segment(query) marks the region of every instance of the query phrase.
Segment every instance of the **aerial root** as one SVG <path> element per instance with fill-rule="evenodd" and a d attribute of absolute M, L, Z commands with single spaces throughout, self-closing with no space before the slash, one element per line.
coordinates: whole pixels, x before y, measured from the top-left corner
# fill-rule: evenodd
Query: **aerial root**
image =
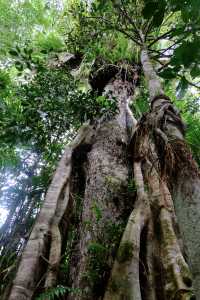
<path fill-rule="evenodd" d="M 135 300 L 141 300 L 140 284 L 139 275 L 139 261 L 140 245 L 141 233 L 146 223 L 147 219 L 146 207 L 141 203 L 134 209 L 130 216 L 122 238 L 114 264 L 111 275 L 105 295 L 103 300 L 119 300 L 125 298 Z"/>
<path fill-rule="evenodd" d="M 154 264 L 155 246 L 154 231 L 154 227 L 152 217 L 153 217 L 151 213 L 148 223 L 147 232 L 147 239 L 146 243 L 147 247 L 146 254 L 146 266 L 147 268 L 146 273 L 146 277 L 147 287 L 145 295 L 147 300 L 156 300 L 156 294 L 155 285 L 156 285 L 154 273 Z"/>
<path fill-rule="evenodd" d="M 61 257 L 61 252 L 62 240 L 60 231 L 59 226 L 59 224 L 63 216 L 63 215 L 67 209 L 69 202 L 69 182 L 67 182 L 67 184 L 63 191 L 64 193 L 64 197 L 59 199 L 56 211 L 52 225 L 50 230 L 51 236 L 51 242 L 49 256 L 49 264 L 47 272 L 47 274 L 45 282 L 45 287 L 46 289 L 56 285 L 58 270 Z"/>
<path fill-rule="evenodd" d="M 56 170 L 48 190 L 42 207 L 27 244 L 23 252 L 15 278 L 12 285 L 8 299 L 11 300 L 22 299 L 27 300 L 31 299 L 34 293 L 44 276 L 42 273 L 41 262 L 41 258 L 48 262 L 47 275 L 45 282 L 45 287 L 48 288 L 55 285 L 57 277 L 57 271 L 61 253 L 61 234 L 58 226 L 69 203 L 69 184 L 71 175 L 72 163 L 72 155 L 74 150 L 86 140 L 88 135 L 91 133 L 91 129 L 88 124 L 84 124 L 81 128 L 75 140 L 68 146 L 66 148 Z M 50 247 L 49 258 L 48 256 L 49 243 L 50 241 Z"/>
<path fill-rule="evenodd" d="M 175 229 L 176 218 L 171 195 L 164 178 L 160 178 L 155 168 L 150 161 L 145 161 L 145 181 L 148 185 L 148 190 L 144 185 L 144 181 L 141 168 L 141 162 L 134 162 L 134 175 L 137 191 L 137 198 L 134 209 L 130 216 L 121 241 L 108 284 L 104 300 L 120 300 L 125 298 L 133 300 L 142 300 L 141 288 L 148 290 L 145 293 L 145 300 L 155 300 L 161 297 L 173 300 L 184 300 L 195 299 L 192 289 L 192 278 L 187 264 L 183 256 L 177 235 Z M 141 242 L 143 243 L 141 236 L 145 226 L 147 230 L 146 243 L 145 263 L 140 261 Z M 159 271 L 162 279 L 159 283 L 155 280 L 159 278 L 156 274 L 159 270 L 156 269 L 154 253 L 155 251 L 160 258 L 160 263 L 162 267 Z M 140 263 L 144 264 L 147 277 L 145 283 L 141 282 L 140 273 Z M 162 285 L 161 289 L 156 285 Z M 160 294 L 156 294 L 158 289 Z M 142 286 L 144 283 L 146 287 Z"/>
<path fill-rule="evenodd" d="M 58 272 L 61 256 L 62 239 L 60 230 L 59 225 L 69 205 L 70 182 L 71 168 L 70 166 L 70 173 L 64 184 L 60 190 L 60 196 L 57 200 L 57 205 L 56 209 L 55 214 L 51 223 L 50 230 L 51 239 L 49 256 L 47 273 L 45 281 L 45 288 L 47 289 L 56 285 Z M 74 149 L 75 149 L 82 144 L 85 138 L 90 130 L 90 125 L 84 124 L 81 128 L 77 136 L 73 142 L 67 147 L 65 151 L 70 151 L 67 149 L 71 149 L 72 154 Z M 72 155 L 71 153 L 70 159 L 66 160 L 65 158 L 65 163 L 67 166 L 72 165 Z"/>
<path fill-rule="evenodd" d="M 190 297 L 192 294 L 192 280 L 190 272 L 187 264 L 182 254 L 178 239 L 176 235 L 174 225 L 176 221 L 175 217 L 175 213 L 173 203 L 170 192 L 164 179 L 159 178 L 158 174 L 155 168 L 151 168 L 151 173 L 148 177 L 149 188 L 151 196 L 151 204 L 152 214 L 154 217 L 154 224 L 159 227 L 160 236 L 156 236 L 160 251 L 162 264 L 164 272 L 165 281 L 164 288 L 167 299 L 190 299 L 185 296 Z M 176 294 L 179 295 L 179 298 L 174 298 Z M 178 291 L 183 291 L 184 289 L 184 293 Z"/>
<path fill-rule="evenodd" d="M 140 285 L 139 270 L 140 252 L 141 234 L 144 227 L 147 223 L 149 215 L 149 204 L 147 195 L 144 189 L 144 183 L 141 168 L 141 162 L 134 162 L 134 170 L 135 180 L 137 187 L 137 199 L 135 207 L 130 216 L 123 235 L 114 264 L 111 274 L 106 292 L 103 300 L 118 300 L 126 298 L 133 300 L 142 300 L 141 296 Z"/>

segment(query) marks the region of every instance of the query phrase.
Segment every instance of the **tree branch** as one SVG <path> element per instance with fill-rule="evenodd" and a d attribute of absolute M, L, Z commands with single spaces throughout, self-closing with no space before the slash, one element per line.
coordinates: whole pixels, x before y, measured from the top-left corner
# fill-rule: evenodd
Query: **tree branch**
<path fill-rule="evenodd" d="M 200 86 L 199 86 L 185 78 L 185 79 L 189 85 L 190 85 L 200 90 Z M 182 76 L 178 74 L 177 75 L 178 77 L 182 79 Z"/>
<path fill-rule="evenodd" d="M 94 17 L 96 16 L 91 16 L 89 17 L 84 17 L 87 19 L 94 19 L 101 20 L 102 22 L 107 24 L 109 28 L 109 29 L 113 29 L 122 33 L 133 41 L 138 45 L 140 46 L 142 45 L 135 37 L 128 33 L 122 28 L 121 28 L 116 25 L 112 23 L 108 20 L 100 16 Z"/>
<path fill-rule="evenodd" d="M 129 15 L 127 12 L 125 5 L 123 1 L 124 0 L 121 0 L 121 2 L 123 9 L 121 9 L 118 5 L 118 7 L 120 10 L 125 16 L 133 27 L 136 34 L 139 38 L 141 41 L 139 30 L 137 27 L 136 23 L 134 21 Z"/>
<path fill-rule="evenodd" d="M 146 41 L 148 34 L 150 31 L 151 30 L 153 17 L 151 17 L 144 25 L 144 31 L 145 41 Z"/>
<path fill-rule="evenodd" d="M 167 32 L 163 34 L 158 37 L 147 46 L 150 47 L 155 44 L 155 43 L 161 39 L 165 38 L 166 37 L 172 32 L 176 29 L 173 29 L 175 28 L 171 29 Z"/>

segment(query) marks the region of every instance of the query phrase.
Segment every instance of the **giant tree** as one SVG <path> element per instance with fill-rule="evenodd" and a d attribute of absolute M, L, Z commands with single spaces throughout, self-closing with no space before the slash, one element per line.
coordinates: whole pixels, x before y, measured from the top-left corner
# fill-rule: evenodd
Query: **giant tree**
<path fill-rule="evenodd" d="M 188 77 L 199 75 L 199 53 L 190 50 L 197 49 L 200 41 L 198 36 L 199 28 L 199 15 L 196 9 L 197 1 L 180 3 L 176 1 L 125 1 L 98 1 L 88 5 L 76 2 L 70 11 L 76 19 L 74 32 L 69 32 L 70 39 L 77 38 L 77 29 L 86 31 L 86 35 L 81 34 L 82 46 L 79 50 L 83 58 L 82 65 L 87 53 L 93 49 L 94 53 L 89 74 L 89 81 L 99 105 L 103 104 L 105 108 L 83 125 L 74 141 L 67 146 L 56 170 L 48 190 L 42 207 L 21 257 L 8 299 L 30 299 L 43 289 L 48 290 L 56 285 L 60 275 L 59 265 L 67 265 L 67 271 L 63 280 L 69 286 L 66 290 L 66 299 L 194 299 L 200 295 L 200 272 L 198 262 L 200 256 L 199 233 L 199 173 L 198 168 L 184 139 L 186 129 L 179 112 L 164 90 L 163 81 L 157 74 L 169 80 L 178 77 L 180 81 L 177 90 L 182 92 L 188 84 L 199 87 Z M 139 60 L 135 54 L 129 59 L 122 57 L 114 62 L 91 46 L 105 38 L 105 31 L 108 37 L 114 32 L 121 34 L 133 51 L 139 53 Z M 149 96 L 149 111 L 136 120 L 129 107 L 134 98 L 135 90 L 142 80 L 142 76 L 145 79 Z M 96 41 L 91 41 L 89 34 L 96 37 Z M 106 106 L 110 108 L 110 112 L 105 111 Z M 116 39 L 111 47 L 115 47 Z"/>

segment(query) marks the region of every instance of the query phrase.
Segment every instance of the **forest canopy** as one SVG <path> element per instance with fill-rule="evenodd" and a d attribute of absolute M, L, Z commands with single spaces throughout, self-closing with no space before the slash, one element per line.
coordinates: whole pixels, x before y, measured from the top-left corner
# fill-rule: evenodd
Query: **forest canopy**
<path fill-rule="evenodd" d="M 189 178 L 199 178 L 200 150 L 200 0 L 194 0 L 105 0 L 0 0 L 0 189 L 0 297 L 12 300 L 12 288 L 22 256 L 39 217 L 48 194 L 48 189 L 56 175 L 58 163 L 65 153 L 66 145 L 71 145 L 72 161 L 69 196 L 72 214 L 67 215 L 69 208 L 65 209 L 59 223 L 62 239 L 61 252 L 54 282 L 50 265 L 51 256 L 47 249 L 40 255 L 43 259 L 44 269 L 31 287 L 33 293 L 23 299 L 130 299 L 128 298 L 106 298 L 109 292 L 106 286 L 110 284 L 113 290 L 118 289 L 111 277 L 115 264 L 116 253 L 130 216 L 137 200 L 130 204 L 130 199 L 139 199 L 140 195 L 137 180 L 138 161 L 142 164 L 144 182 L 142 199 L 151 193 L 151 183 L 145 170 L 154 168 L 159 180 L 163 180 L 161 190 L 168 189 L 174 203 L 173 192 L 179 189 L 173 184 L 180 182 L 184 185 L 181 174 Z M 126 161 L 128 178 L 126 184 L 120 183 L 106 171 L 108 166 L 90 168 L 93 150 L 107 135 L 106 141 L 102 142 L 105 147 L 110 140 L 113 160 Z M 157 294 L 151 297 L 142 290 L 146 283 L 145 274 L 145 266 L 139 265 L 141 298 L 129 298 L 134 300 L 189 299 L 200 293 L 200 278 L 194 279 L 194 295 L 189 283 L 177 290 L 179 294 L 172 296 L 176 291 L 165 288 L 165 299 L 161 290 L 155 288 Z M 95 223 L 92 233 L 91 244 L 85 245 L 90 262 L 84 279 L 76 278 L 72 270 L 76 266 L 74 248 L 83 237 L 82 232 L 91 229 L 92 219 Z M 120 133 L 115 133 L 113 120 L 121 120 L 125 94 L 128 100 L 125 114 L 127 137 L 115 137 Z M 96 186 L 89 189 L 89 175 L 94 176 L 98 186 L 98 174 L 91 174 L 94 169 L 105 175 L 102 195 L 95 194 Z M 132 260 L 132 246 L 126 241 L 124 250 L 120 247 L 118 253 L 122 253 L 117 262 L 122 265 L 128 256 Z M 86 124 L 92 130 L 86 142 L 73 142 L 79 131 Z M 107 192 L 115 208 L 101 206 L 101 201 Z M 154 105 L 160 96 L 165 102 L 161 110 L 156 113 Z M 174 204 L 184 243 L 187 238 L 179 216 Z M 115 144 L 121 147 L 122 155 L 114 148 L 112 139 L 116 138 Z M 86 210 L 87 198 L 91 198 L 90 213 Z M 194 254 L 189 252 L 189 266 L 194 264 L 193 260 Z M 123 175 L 120 167 L 113 166 L 116 172 Z M 143 250 L 139 252 L 142 260 L 146 254 Z M 181 297 L 183 290 L 187 291 L 187 298 Z M 157 148 L 156 155 L 148 154 Z M 114 220 L 110 223 L 105 221 L 108 217 Z M 103 154 L 98 159 L 107 161 Z M 88 220 L 85 216 L 91 213 L 92 217 Z M 103 236 L 104 244 L 99 236 L 105 232 Z M 108 130 L 103 127 L 112 123 Z M 92 198 L 92 188 L 96 198 Z M 180 138 L 179 144 L 174 142 Z M 61 175 L 60 183 L 65 175 Z M 103 260 L 105 256 L 109 264 Z M 131 177 L 134 172 L 135 178 Z"/>

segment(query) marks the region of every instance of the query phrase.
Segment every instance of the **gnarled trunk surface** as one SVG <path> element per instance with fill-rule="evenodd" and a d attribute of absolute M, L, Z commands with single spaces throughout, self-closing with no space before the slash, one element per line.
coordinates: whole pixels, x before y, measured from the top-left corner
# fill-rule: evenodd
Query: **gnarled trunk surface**
<path fill-rule="evenodd" d="M 74 295 L 67 297 L 70 299 L 98 299 L 103 296 L 111 267 L 113 262 L 113 258 L 116 252 L 126 220 L 133 204 L 128 198 L 127 189 L 130 170 L 129 170 L 127 154 L 127 123 L 131 117 L 128 108 L 128 104 L 129 98 L 133 92 L 132 83 L 122 81 L 121 79 L 113 79 L 105 88 L 105 94 L 109 94 L 109 97 L 115 97 L 118 103 L 119 113 L 114 119 L 100 123 L 97 128 L 91 151 L 87 154 L 87 160 L 85 166 L 85 190 L 83 198 L 83 204 L 79 228 L 79 239 L 76 246 L 76 251 L 72 256 L 71 261 L 77 261 L 71 264 L 70 278 L 72 282 L 72 287 L 81 289 L 80 295 Z"/>
<path fill-rule="evenodd" d="M 198 167 L 196 163 L 193 159 L 191 153 L 184 140 L 185 126 L 176 107 L 172 103 L 169 98 L 164 95 L 159 79 L 156 79 L 156 75 L 149 58 L 147 50 L 143 50 L 141 54 L 141 60 L 144 72 L 148 85 L 151 98 L 151 107 L 150 122 L 157 136 L 157 149 L 161 167 L 161 171 L 167 178 L 167 182 L 170 189 L 174 204 L 178 222 L 183 240 L 189 263 L 193 277 L 193 281 L 195 292 L 197 299 L 200 298 L 200 264 L 198 263 L 200 256 L 200 246 L 199 242 L 200 238 L 200 213 L 199 215 L 200 198 L 199 194 L 200 188 L 200 179 Z"/>
<path fill-rule="evenodd" d="M 69 278 L 67 283 L 71 290 L 65 298 L 69 300 L 93 300 L 97 299 L 112 300 L 162 300 L 168 299 L 181 300 L 195 299 L 192 288 L 192 280 L 181 238 L 188 247 L 189 260 L 194 279 L 195 293 L 199 296 L 199 268 L 195 255 L 198 255 L 199 247 L 195 244 L 200 232 L 195 228 L 194 239 L 191 235 L 191 226 L 195 225 L 192 216 L 199 225 L 197 210 L 199 206 L 199 191 L 196 185 L 199 181 L 197 167 L 192 160 L 186 161 L 189 153 L 184 141 L 184 126 L 178 112 L 164 93 L 150 61 L 146 50 L 142 50 L 141 61 L 150 92 L 151 111 L 143 116 L 137 123 L 129 109 L 128 104 L 134 91 L 134 82 L 121 77 L 120 73 L 110 80 L 103 91 L 109 97 L 115 97 L 120 112 L 116 116 L 108 120 L 102 119 L 94 126 L 84 126 L 74 143 L 67 148 L 54 176 L 43 206 L 22 256 L 9 299 L 29 300 L 41 285 L 47 289 L 56 285 L 59 264 L 64 248 L 68 247 L 69 254 Z M 185 167 L 184 175 L 179 170 L 178 152 Z M 70 233 L 69 223 L 73 224 L 71 245 L 68 244 Z M 189 181 L 191 186 L 187 188 L 185 174 L 191 175 Z M 181 237 L 177 223 L 176 213 L 180 224 Z M 173 182 L 176 177 L 177 183 Z"/>
<path fill-rule="evenodd" d="M 46 286 L 51 286 L 55 281 L 58 266 L 60 259 L 61 240 L 60 233 L 58 229 L 58 224 L 67 208 L 69 199 L 69 181 L 71 173 L 71 159 L 73 151 L 80 143 L 82 143 L 88 131 L 88 125 L 83 126 L 74 142 L 68 147 L 67 146 L 59 164 L 47 193 L 43 206 L 36 221 L 26 246 L 23 252 L 12 286 L 8 299 L 13 300 L 20 300 L 31 299 L 35 291 L 41 282 L 46 278 Z M 47 268 L 47 273 L 45 278 L 43 272 Z"/>

